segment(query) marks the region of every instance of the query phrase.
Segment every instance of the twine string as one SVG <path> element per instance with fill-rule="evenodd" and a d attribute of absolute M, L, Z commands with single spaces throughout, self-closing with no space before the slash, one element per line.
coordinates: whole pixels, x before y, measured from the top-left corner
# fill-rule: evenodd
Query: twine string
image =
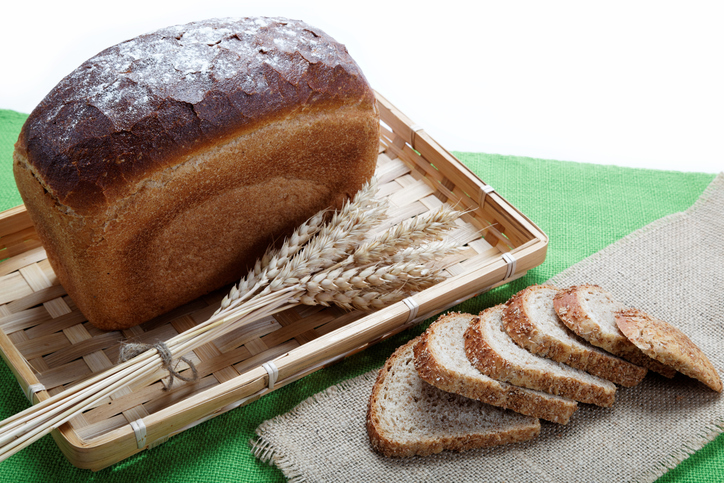
<path fill-rule="evenodd" d="M 163 368 L 168 371 L 169 375 L 168 383 L 162 380 L 165 390 L 170 390 L 173 385 L 174 379 L 177 378 L 186 382 L 194 382 L 198 380 L 198 371 L 193 362 L 185 357 L 179 357 L 174 365 L 172 353 L 168 347 L 164 342 L 158 342 L 154 344 L 136 343 L 125 343 L 121 345 L 119 356 L 119 363 L 125 362 L 146 351 L 155 348 L 162 360 Z M 191 369 L 192 375 L 188 377 L 182 375 L 175 369 L 181 361 L 185 362 L 187 366 Z"/>

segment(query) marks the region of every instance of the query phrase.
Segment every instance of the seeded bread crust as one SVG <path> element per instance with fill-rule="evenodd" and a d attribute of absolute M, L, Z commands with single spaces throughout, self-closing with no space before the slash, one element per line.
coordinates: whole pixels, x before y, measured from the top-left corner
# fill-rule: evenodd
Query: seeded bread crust
<path fill-rule="evenodd" d="M 626 387 L 631 387 L 640 383 L 647 373 L 646 369 L 592 347 L 565 327 L 552 309 L 553 295 L 559 290 L 551 285 L 535 285 L 525 289 L 513 296 L 504 312 L 503 319 L 506 332 L 517 344 L 533 353 L 587 372 Z M 546 333 L 546 327 L 531 313 L 535 295 L 545 297 L 545 303 L 551 306 L 550 315 L 554 321 L 567 335 L 563 338 L 558 334 Z"/>
<path fill-rule="evenodd" d="M 414 346 L 420 339 L 416 338 L 396 350 L 381 369 L 374 385 L 368 405 L 366 425 L 371 445 L 374 450 L 388 457 L 408 457 L 416 455 L 425 456 L 445 450 L 458 451 L 525 441 L 536 437 L 540 432 L 540 422 L 536 419 L 505 411 L 476 401 L 468 400 L 467 404 L 473 404 L 479 407 L 480 412 L 490 411 L 501 412 L 510 422 L 504 430 L 475 432 L 475 428 L 470 428 L 470 433 L 463 436 L 440 435 L 434 438 L 423 438 L 416 440 L 404 440 L 400 437 L 412 429 L 404 425 L 410 421 L 403 414 L 395 420 L 400 426 L 393 431 L 383 426 L 385 415 L 383 390 L 396 376 L 401 377 L 406 365 L 412 364 L 412 373 L 416 374 L 412 360 Z M 451 414 L 455 414 L 456 408 L 455 401 L 465 400 L 460 396 L 446 393 L 429 385 L 418 378 L 420 385 L 427 385 L 429 389 L 440 393 L 439 404 L 449 405 Z"/>
<path fill-rule="evenodd" d="M 425 381 L 444 391 L 451 392 L 492 405 L 512 410 L 527 415 L 566 425 L 578 405 L 575 401 L 520 387 L 501 382 L 477 372 L 477 376 L 470 376 L 445 363 L 443 358 L 439 357 L 438 350 L 444 350 L 440 342 L 436 343 L 435 338 L 444 335 L 451 323 L 464 319 L 467 325 L 477 317 L 469 314 L 449 313 L 439 318 L 420 338 L 418 343 L 414 346 L 415 366 L 421 378 Z M 464 350 L 464 339 L 460 337 L 460 348 Z"/>
<path fill-rule="evenodd" d="M 502 317 L 502 313 L 505 309 L 505 305 L 499 305 L 483 311 L 479 317 L 475 319 L 465 334 L 465 347 L 467 356 L 473 365 L 484 374 L 495 379 L 531 389 L 540 390 L 586 403 L 594 404 L 605 407 L 611 407 L 615 400 L 615 386 L 611 383 L 602 379 L 600 384 L 591 384 L 582 379 L 570 376 L 554 373 L 538 367 L 527 367 L 501 353 L 490 340 L 489 331 L 501 329 L 502 321 L 495 322 Z"/>
<path fill-rule="evenodd" d="M 698 380 L 717 392 L 722 392 L 722 381 L 715 368 L 705 354 L 683 333 L 675 327 L 642 311 L 635 309 L 629 309 L 615 313 L 616 322 L 620 330 L 639 348 L 646 354 L 662 363 L 672 367 L 682 373 Z"/>
<path fill-rule="evenodd" d="M 610 300 L 611 309 L 621 310 L 624 304 L 617 303 L 610 294 L 599 286 L 586 284 L 575 286 L 560 290 L 554 298 L 554 309 L 563 323 L 572 331 L 590 343 L 637 365 L 654 371 L 668 378 L 673 378 L 676 372 L 673 368 L 667 366 L 646 355 L 621 332 L 603 331 L 593 314 L 585 309 L 583 301 L 586 293 L 593 293 L 597 292 Z"/>

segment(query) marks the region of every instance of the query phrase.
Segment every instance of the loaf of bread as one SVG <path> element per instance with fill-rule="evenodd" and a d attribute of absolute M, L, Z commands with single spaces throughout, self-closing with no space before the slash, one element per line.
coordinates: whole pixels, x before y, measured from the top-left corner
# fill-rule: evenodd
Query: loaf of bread
<path fill-rule="evenodd" d="M 303 22 L 277 18 L 210 19 L 160 30 L 108 48 L 87 61 L 61 81 L 33 111 L 24 126 L 14 151 L 14 171 L 18 187 L 53 267 L 65 289 L 91 323 L 103 329 L 121 329 L 136 325 L 238 279 L 271 242 L 277 241 L 318 210 L 339 206 L 374 174 L 379 142 L 379 115 L 373 90 L 343 45 Z"/>

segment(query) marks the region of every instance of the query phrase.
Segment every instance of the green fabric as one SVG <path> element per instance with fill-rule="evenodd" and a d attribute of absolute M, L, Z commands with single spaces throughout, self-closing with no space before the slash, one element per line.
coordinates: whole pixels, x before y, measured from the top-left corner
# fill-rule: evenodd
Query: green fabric
<path fill-rule="evenodd" d="M 526 286 L 544 281 L 566 268 L 635 230 L 663 216 L 689 208 L 715 176 L 711 174 L 667 172 L 473 153 L 455 153 L 466 165 L 542 228 L 551 237 L 546 261 L 521 279 L 461 305 L 460 310 L 475 311 L 504 301 L 516 291 Z M 157 448 L 143 452 L 98 473 L 78 469 L 69 464 L 49 435 L 0 464 L 0 481 L 112 481 L 195 482 L 284 481 L 278 470 L 260 462 L 250 454 L 249 443 L 257 426 L 263 421 L 287 411 L 308 397 L 332 385 L 380 366 L 394 349 L 422 331 L 426 323 L 381 343 L 338 364 L 308 376 L 267 396 L 248 406 L 234 410 L 176 436 Z M 724 481 L 724 434 L 658 480 L 665 483 L 684 482 Z M 10 111 L 0 111 L 0 211 L 21 203 L 12 179 L 11 166 L 12 146 L 26 116 Z M 0 386 L 8 389 L 0 392 L 0 418 L 6 418 L 27 407 L 28 403 L 7 367 L 0 361 Z"/>
<path fill-rule="evenodd" d="M 22 125 L 28 116 L 14 111 L 4 110 L 0 110 L 0 211 L 22 204 L 22 200 L 15 186 L 12 170 L 12 156 L 15 142 L 16 142 Z"/>

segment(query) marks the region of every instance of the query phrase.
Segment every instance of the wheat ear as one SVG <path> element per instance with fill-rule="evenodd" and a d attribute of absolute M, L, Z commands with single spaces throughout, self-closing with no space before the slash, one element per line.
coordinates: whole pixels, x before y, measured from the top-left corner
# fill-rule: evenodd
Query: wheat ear
<path fill-rule="evenodd" d="M 291 236 L 278 248 L 268 248 L 260 260 L 256 261 L 254 268 L 237 285 L 233 286 L 228 295 L 224 297 L 219 308 L 214 314 L 215 315 L 228 308 L 232 303 L 237 302 L 235 305 L 247 299 L 266 282 L 278 275 L 280 268 L 290 260 L 322 227 L 327 210 L 321 210 L 297 228 Z"/>
<path fill-rule="evenodd" d="M 224 311 L 239 305 L 260 290 L 268 287 L 271 281 L 285 279 L 289 281 L 285 286 L 293 285 L 293 271 L 310 270 L 314 268 L 303 261 L 309 259 L 311 254 L 316 252 L 322 261 L 326 258 L 335 259 L 341 249 L 348 250 L 348 246 L 339 246 L 342 239 L 353 245 L 362 233 L 380 222 L 386 210 L 386 202 L 374 199 L 378 189 L 377 179 L 373 176 L 351 200 L 347 200 L 341 210 L 337 211 L 327 223 L 323 223 L 328 210 L 321 210 L 303 224 L 277 249 L 268 249 L 262 258 L 256 262 L 254 267 L 224 298 L 214 315 L 219 315 Z M 310 240 L 314 240 L 315 249 L 307 249 L 307 257 L 300 257 L 293 268 L 287 264 L 308 244 Z M 278 283 L 272 288 L 267 289 L 263 293 L 279 290 L 283 285 Z"/>
<path fill-rule="evenodd" d="M 444 233 L 451 230 L 456 226 L 455 222 L 464 212 L 448 210 L 445 206 L 441 206 L 438 210 L 424 214 L 398 224 L 388 229 L 374 239 L 359 246 L 351 256 L 342 263 L 346 265 L 362 265 L 382 262 L 403 249 L 421 243 L 440 239 Z"/>
<path fill-rule="evenodd" d="M 386 216 L 387 205 L 385 201 L 376 200 L 373 196 L 377 189 L 376 182 L 369 184 L 369 190 L 364 190 L 350 203 L 346 205 L 341 212 L 335 214 L 295 257 L 291 259 L 262 293 L 274 291 L 297 284 L 301 278 L 310 273 L 314 273 L 332 266 L 347 257 L 352 250 L 364 241 L 369 230 L 379 225 Z"/>

